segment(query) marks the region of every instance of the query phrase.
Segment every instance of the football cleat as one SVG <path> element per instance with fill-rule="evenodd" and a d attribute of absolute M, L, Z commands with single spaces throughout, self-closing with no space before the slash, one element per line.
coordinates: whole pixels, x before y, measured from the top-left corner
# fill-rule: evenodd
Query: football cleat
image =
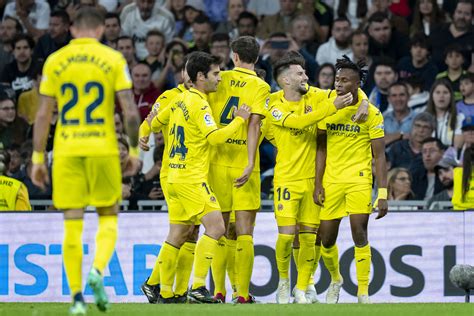
<path fill-rule="evenodd" d="M 87 307 L 84 301 L 84 299 L 81 293 L 77 293 L 74 297 L 73 305 L 70 307 L 69 312 L 70 315 L 86 315 Z"/>
<path fill-rule="evenodd" d="M 314 284 L 309 284 L 306 290 L 305 295 L 307 300 L 311 303 L 319 303 L 319 301 L 317 297 L 317 293 Z"/>
<path fill-rule="evenodd" d="M 87 283 L 91 288 L 93 290 L 94 298 L 95 303 L 99 310 L 103 312 L 107 311 L 110 307 L 107 295 L 104 288 L 102 275 L 94 268 L 92 268 L 88 276 Z"/>
<path fill-rule="evenodd" d="M 147 298 L 150 304 L 156 304 L 158 300 L 158 298 L 160 294 L 160 286 L 159 284 L 155 285 L 151 285 L 147 284 L 148 278 L 141 286 L 141 290 L 142 292 Z"/>
<path fill-rule="evenodd" d="M 370 299 L 368 295 L 362 295 L 358 296 L 358 303 L 361 304 L 371 304 L 371 303 Z"/>
<path fill-rule="evenodd" d="M 290 286 L 289 279 L 287 278 L 282 278 L 284 279 L 280 279 L 277 290 L 276 298 L 276 302 L 279 304 L 288 304 L 290 301 Z"/>
<path fill-rule="evenodd" d="M 225 303 L 226 299 L 226 298 L 222 293 L 218 293 L 213 297 L 217 300 L 219 300 L 223 303 Z"/>
<path fill-rule="evenodd" d="M 326 295 L 326 303 L 329 304 L 335 304 L 338 302 L 339 298 L 340 291 L 343 284 L 343 281 L 341 277 L 341 280 L 337 282 L 331 282 Z"/>
<path fill-rule="evenodd" d="M 311 302 L 306 299 L 306 292 L 297 288 L 295 288 L 293 292 L 294 292 L 294 303 L 299 304 L 311 304 Z"/>
<path fill-rule="evenodd" d="M 213 297 L 206 288 L 205 286 L 201 286 L 201 287 L 194 289 L 193 289 L 188 292 L 188 301 L 189 303 L 200 304 L 216 304 L 221 303 L 223 302 Z"/>

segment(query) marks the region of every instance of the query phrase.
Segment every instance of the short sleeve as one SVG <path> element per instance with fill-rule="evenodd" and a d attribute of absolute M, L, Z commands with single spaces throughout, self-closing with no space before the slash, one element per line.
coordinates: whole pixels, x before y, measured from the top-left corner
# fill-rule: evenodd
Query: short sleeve
<path fill-rule="evenodd" d="M 199 108 L 196 113 L 195 121 L 200 131 L 207 137 L 209 134 L 218 129 L 218 128 L 212 115 L 211 109 L 209 105 L 205 105 L 204 102 Z"/>
<path fill-rule="evenodd" d="M 259 114 L 263 116 L 265 116 L 268 109 L 270 97 L 270 87 L 266 84 L 261 84 L 258 89 L 254 102 L 251 106 L 251 110 L 252 114 Z"/>
<path fill-rule="evenodd" d="M 370 120 L 369 131 L 369 135 L 370 139 L 384 138 L 384 123 L 383 116 L 379 110 L 377 109 L 372 120 Z"/>
<path fill-rule="evenodd" d="M 55 97 L 56 95 L 56 88 L 55 79 L 54 81 L 55 76 L 53 70 L 54 59 L 48 58 L 45 63 L 43 70 L 43 73 L 40 85 L 40 94 L 51 97 Z"/>
<path fill-rule="evenodd" d="M 280 126 L 283 126 L 285 120 L 288 116 L 292 114 L 292 112 L 285 111 L 282 106 L 280 102 L 277 102 L 272 105 L 269 106 L 271 106 L 269 112 L 269 120 L 270 118 L 272 124 Z"/>
<path fill-rule="evenodd" d="M 132 88 L 132 83 L 129 70 L 126 62 L 123 56 L 119 56 L 117 62 L 116 61 L 115 81 L 115 85 L 114 87 L 115 91 L 128 90 Z"/>

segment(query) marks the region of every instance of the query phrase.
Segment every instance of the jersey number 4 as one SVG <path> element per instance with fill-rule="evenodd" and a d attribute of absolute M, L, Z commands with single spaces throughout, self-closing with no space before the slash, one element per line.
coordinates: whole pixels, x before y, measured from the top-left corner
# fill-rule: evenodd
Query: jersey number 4
<path fill-rule="evenodd" d="M 88 95 L 95 92 L 97 97 L 87 106 L 85 110 L 86 124 L 103 124 L 105 119 L 101 118 L 92 118 L 92 112 L 100 105 L 101 105 L 104 99 L 104 89 L 102 85 L 98 82 L 87 82 L 84 87 L 84 94 Z M 62 125 L 78 125 L 80 122 L 80 120 L 76 118 L 66 118 L 67 112 L 77 105 L 79 101 L 79 91 L 77 86 L 71 83 L 66 83 L 61 86 L 61 94 L 64 96 L 69 90 L 71 96 L 68 102 L 64 105 L 60 115 Z"/>
<path fill-rule="evenodd" d="M 223 125 L 227 125 L 231 123 L 233 118 L 233 114 L 236 109 L 238 108 L 239 102 L 239 97 L 234 96 L 230 96 L 221 114 L 220 119 L 220 124 Z"/>
<path fill-rule="evenodd" d="M 183 126 L 179 126 L 173 125 L 173 126 L 170 131 L 170 135 L 172 136 L 172 142 L 169 157 L 172 158 L 177 154 L 181 156 L 180 160 L 185 160 L 188 149 L 185 145 L 185 134 Z"/>

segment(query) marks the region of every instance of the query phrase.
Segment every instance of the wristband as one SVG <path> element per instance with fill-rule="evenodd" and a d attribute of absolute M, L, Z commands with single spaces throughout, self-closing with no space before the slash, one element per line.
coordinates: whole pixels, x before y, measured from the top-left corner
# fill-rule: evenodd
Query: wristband
<path fill-rule="evenodd" d="M 385 188 L 379 188 L 378 191 L 378 196 L 377 198 L 378 200 L 382 199 L 387 200 L 388 192 L 387 194 L 387 189 Z"/>
<path fill-rule="evenodd" d="M 44 163 L 44 152 L 41 152 L 33 151 L 32 156 L 32 163 L 35 164 L 39 165 Z"/>
<path fill-rule="evenodd" d="M 129 149 L 129 156 L 131 157 L 138 158 L 139 154 L 139 152 L 138 147 L 134 147 L 130 146 Z"/>

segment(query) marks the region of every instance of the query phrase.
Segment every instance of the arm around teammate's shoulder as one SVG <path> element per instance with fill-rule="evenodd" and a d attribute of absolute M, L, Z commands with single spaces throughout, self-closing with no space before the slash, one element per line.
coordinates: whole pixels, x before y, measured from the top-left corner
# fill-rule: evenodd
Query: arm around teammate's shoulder
<path fill-rule="evenodd" d="M 235 116 L 231 123 L 223 128 L 219 129 L 217 127 L 206 134 L 206 138 L 211 145 L 216 145 L 225 143 L 229 137 L 231 137 L 250 116 L 251 108 L 244 104 L 238 108 L 234 113 Z"/>

